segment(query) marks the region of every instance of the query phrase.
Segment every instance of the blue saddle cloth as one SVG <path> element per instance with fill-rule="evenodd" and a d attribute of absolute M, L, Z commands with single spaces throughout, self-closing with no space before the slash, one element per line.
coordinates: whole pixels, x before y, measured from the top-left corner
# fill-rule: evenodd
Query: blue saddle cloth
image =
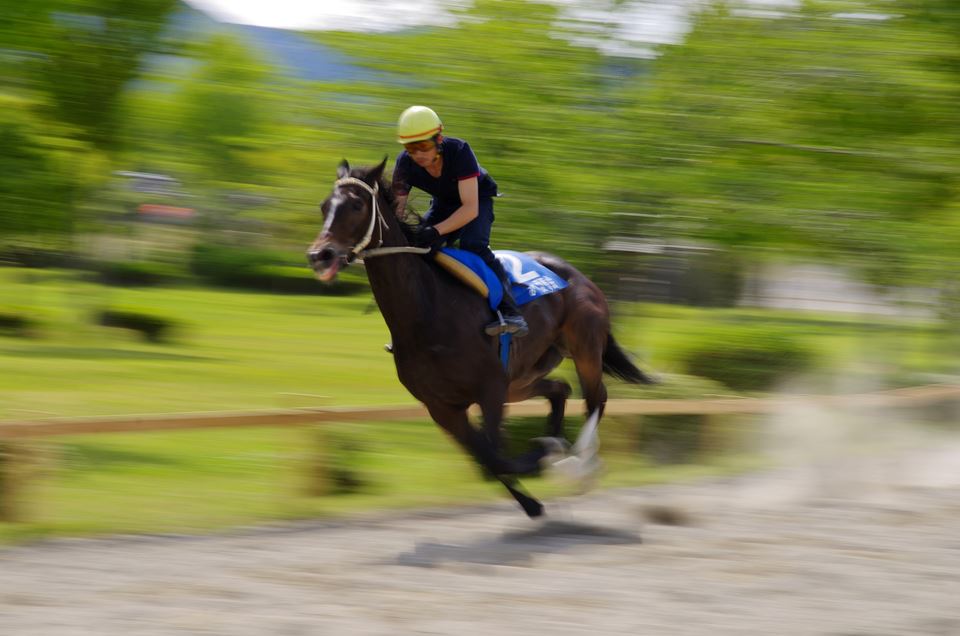
<path fill-rule="evenodd" d="M 567 282 L 554 272 L 540 264 L 527 254 L 508 250 L 495 250 L 494 254 L 504 267 L 512 283 L 512 293 L 518 305 L 524 305 L 539 297 L 553 293 L 567 287 Z M 476 273 L 485 283 L 489 290 L 488 298 L 491 309 L 496 310 L 502 300 L 503 290 L 498 278 L 479 256 L 471 252 L 455 248 L 443 247 L 441 251 L 462 263 Z"/>

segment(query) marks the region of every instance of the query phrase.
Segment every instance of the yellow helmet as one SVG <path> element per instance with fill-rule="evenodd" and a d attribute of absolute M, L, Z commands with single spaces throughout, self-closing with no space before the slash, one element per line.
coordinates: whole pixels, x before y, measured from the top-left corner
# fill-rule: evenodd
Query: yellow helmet
<path fill-rule="evenodd" d="M 401 115 L 398 122 L 398 134 L 397 141 L 402 144 L 426 140 L 430 139 L 442 131 L 443 125 L 438 115 L 430 108 L 423 106 L 415 105 L 406 109 Z"/>

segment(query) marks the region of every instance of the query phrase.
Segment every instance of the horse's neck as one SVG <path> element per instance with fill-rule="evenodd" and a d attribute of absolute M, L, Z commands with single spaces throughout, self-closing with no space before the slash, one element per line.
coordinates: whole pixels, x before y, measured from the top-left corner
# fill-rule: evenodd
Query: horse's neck
<path fill-rule="evenodd" d="M 433 274 L 420 255 L 399 254 L 374 258 L 366 262 L 367 275 L 377 304 L 394 339 L 417 340 L 424 332 L 424 327 L 435 314 L 433 310 L 435 305 L 436 289 L 432 279 Z"/>
<path fill-rule="evenodd" d="M 396 254 L 365 258 L 366 271 L 375 299 L 388 326 L 395 337 L 408 332 L 413 336 L 433 312 L 433 301 L 436 295 L 435 274 L 420 254 Z M 398 226 L 399 221 L 394 218 L 389 221 L 389 229 L 384 238 L 383 247 L 391 247 L 407 244 Z"/>

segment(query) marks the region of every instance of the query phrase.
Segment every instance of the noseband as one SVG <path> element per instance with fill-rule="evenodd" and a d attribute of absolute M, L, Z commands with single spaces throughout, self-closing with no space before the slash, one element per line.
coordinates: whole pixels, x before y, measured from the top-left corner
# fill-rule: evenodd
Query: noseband
<path fill-rule="evenodd" d="M 372 210 L 370 223 L 364 236 L 351 250 L 351 261 L 358 257 L 362 259 L 374 256 L 403 253 L 427 254 L 430 248 L 400 247 L 382 247 L 384 234 L 387 224 L 382 215 L 378 204 L 379 182 L 375 182 L 372 187 L 362 180 L 352 177 L 345 177 L 337 180 L 334 184 L 335 189 L 344 185 L 357 185 L 370 194 L 372 202 Z M 365 249 L 371 242 L 373 231 L 379 220 L 380 229 L 377 247 L 370 249 Z"/>

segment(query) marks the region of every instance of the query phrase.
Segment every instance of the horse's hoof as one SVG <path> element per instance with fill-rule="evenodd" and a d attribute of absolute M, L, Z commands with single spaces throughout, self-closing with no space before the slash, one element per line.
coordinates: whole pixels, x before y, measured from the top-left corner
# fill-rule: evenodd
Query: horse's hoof
<path fill-rule="evenodd" d="M 551 472 L 562 480 L 574 485 L 580 493 L 587 492 L 595 486 L 598 480 L 602 464 L 598 457 L 594 455 L 584 458 L 575 455 L 571 455 L 551 465 Z"/>
<path fill-rule="evenodd" d="M 545 437 L 536 437 L 532 441 L 541 445 L 544 451 L 544 455 L 540 460 L 540 464 L 542 468 L 548 468 L 565 458 L 570 448 L 570 444 L 565 439 L 556 437 Z"/>

